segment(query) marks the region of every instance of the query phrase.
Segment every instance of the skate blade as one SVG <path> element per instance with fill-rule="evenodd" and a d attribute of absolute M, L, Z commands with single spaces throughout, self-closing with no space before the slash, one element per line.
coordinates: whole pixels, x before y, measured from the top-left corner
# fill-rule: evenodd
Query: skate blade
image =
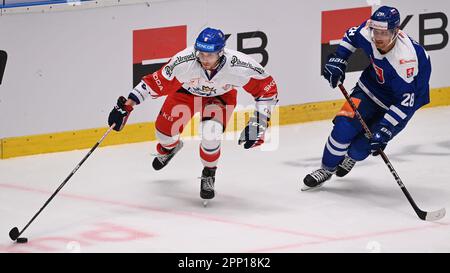
<path fill-rule="evenodd" d="M 203 207 L 207 207 L 210 201 L 214 199 L 213 198 L 217 197 L 217 192 L 216 190 L 214 197 L 210 199 L 205 199 L 201 198 L 203 206 Z"/>
<path fill-rule="evenodd" d="M 302 192 L 307 191 L 312 191 L 316 190 L 321 187 L 322 187 L 324 183 L 322 183 L 315 187 L 311 187 L 304 185 L 303 189 L 302 187 L 301 190 Z"/>

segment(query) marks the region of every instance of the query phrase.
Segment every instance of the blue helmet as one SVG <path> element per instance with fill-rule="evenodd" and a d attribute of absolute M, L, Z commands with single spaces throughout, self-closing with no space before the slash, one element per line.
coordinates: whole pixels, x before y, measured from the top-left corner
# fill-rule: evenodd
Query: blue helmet
<path fill-rule="evenodd" d="M 195 46 L 194 46 L 197 51 L 206 52 L 217 52 L 222 50 L 225 46 L 225 36 L 223 32 L 221 30 L 217 29 L 210 28 L 208 27 L 201 32 L 197 38 L 195 42 Z"/>
<path fill-rule="evenodd" d="M 371 17 L 369 27 L 376 29 L 393 30 L 399 27 L 400 25 L 400 14 L 398 10 L 396 8 L 387 6 L 382 6 L 376 10 Z"/>

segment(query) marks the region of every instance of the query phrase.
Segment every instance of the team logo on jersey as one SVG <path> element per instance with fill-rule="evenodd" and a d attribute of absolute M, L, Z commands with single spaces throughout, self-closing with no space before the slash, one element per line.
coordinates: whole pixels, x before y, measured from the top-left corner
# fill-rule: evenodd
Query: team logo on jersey
<path fill-rule="evenodd" d="M 335 52 L 342 38 L 348 29 L 352 27 L 357 26 L 369 18 L 372 13 L 372 7 L 361 7 L 359 8 L 355 8 L 335 10 L 323 11 L 322 14 L 321 48 L 321 74 L 323 74 L 323 69 L 329 55 Z M 362 49 L 357 49 L 353 54 L 347 68 L 347 72 L 361 71 L 369 65 L 369 61 Z M 356 27 L 350 30 L 355 34 L 358 27 Z"/>
<path fill-rule="evenodd" d="M 187 25 L 178 26 L 158 28 L 153 28 L 137 30 L 133 30 L 133 87 L 137 85 L 145 75 L 151 74 L 161 68 L 173 55 L 186 48 L 187 44 Z"/>
<path fill-rule="evenodd" d="M 189 87 L 189 91 L 200 96 L 210 96 L 215 95 L 217 90 L 213 87 L 205 86 L 203 84 L 201 88 L 197 87 Z"/>
<path fill-rule="evenodd" d="M 377 78 L 378 83 L 383 84 L 385 83 L 384 72 L 384 71 L 381 67 L 377 66 L 371 57 L 370 61 L 375 71 Z"/>
<path fill-rule="evenodd" d="M 406 70 L 407 74 L 407 78 L 410 78 L 414 76 L 414 67 L 410 68 L 409 68 Z"/>
<path fill-rule="evenodd" d="M 214 93 L 215 95 L 216 93 L 216 89 L 213 87 L 206 86 L 202 86 L 202 92 L 210 94 Z"/>

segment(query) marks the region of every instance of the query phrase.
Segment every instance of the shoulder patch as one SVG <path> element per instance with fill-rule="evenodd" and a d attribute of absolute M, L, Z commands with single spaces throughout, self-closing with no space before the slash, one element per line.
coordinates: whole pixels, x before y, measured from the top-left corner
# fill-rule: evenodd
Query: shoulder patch
<path fill-rule="evenodd" d="M 169 63 L 164 69 L 166 74 L 170 77 L 172 74 L 175 67 L 183 63 L 188 62 L 194 60 L 196 60 L 195 52 L 192 52 L 191 54 L 183 56 L 177 56 L 173 63 Z"/>
<path fill-rule="evenodd" d="M 247 68 L 253 70 L 259 74 L 263 74 L 265 73 L 264 69 L 255 66 L 249 62 L 246 62 L 241 60 L 235 55 L 233 55 L 230 63 L 231 67 L 242 67 Z"/>

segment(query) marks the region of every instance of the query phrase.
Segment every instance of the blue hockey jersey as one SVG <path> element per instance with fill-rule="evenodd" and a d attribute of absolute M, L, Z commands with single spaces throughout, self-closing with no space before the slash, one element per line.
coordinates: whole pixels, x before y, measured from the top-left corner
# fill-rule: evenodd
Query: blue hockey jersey
<path fill-rule="evenodd" d="M 429 81 L 431 73 L 431 65 L 429 56 L 422 46 L 400 30 L 395 46 L 391 50 L 384 55 L 379 52 L 371 38 L 370 31 L 366 21 L 358 27 L 350 28 L 345 34 L 340 44 L 337 49 L 336 54 L 344 59 L 348 59 L 353 52 L 358 48 L 362 48 L 369 58 L 371 63 L 363 72 L 358 82 L 358 84 L 361 88 L 374 102 L 387 111 L 382 122 L 383 124 L 395 126 L 401 121 L 412 116 L 416 110 L 430 101 L 429 92 Z"/>

